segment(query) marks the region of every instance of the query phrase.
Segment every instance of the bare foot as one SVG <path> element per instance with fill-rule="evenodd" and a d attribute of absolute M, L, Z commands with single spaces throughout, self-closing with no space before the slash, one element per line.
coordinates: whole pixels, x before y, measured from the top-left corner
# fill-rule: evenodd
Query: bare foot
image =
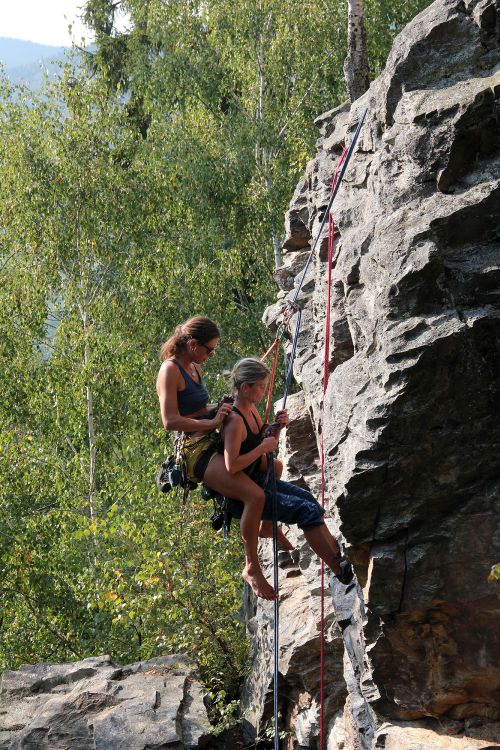
<path fill-rule="evenodd" d="M 274 589 L 265 578 L 260 568 L 256 569 L 254 566 L 246 565 L 242 573 L 242 577 L 252 589 L 256 596 L 269 600 L 276 600 L 276 595 Z"/>
<path fill-rule="evenodd" d="M 260 526 L 259 533 L 259 538 L 272 538 L 273 534 L 272 529 L 272 521 L 262 521 Z M 278 528 L 277 540 L 281 546 L 285 549 L 289 550 L 293 550 L 294 548 L 291 542 L 287 538 L 281 529 L 282 528 Z"/>

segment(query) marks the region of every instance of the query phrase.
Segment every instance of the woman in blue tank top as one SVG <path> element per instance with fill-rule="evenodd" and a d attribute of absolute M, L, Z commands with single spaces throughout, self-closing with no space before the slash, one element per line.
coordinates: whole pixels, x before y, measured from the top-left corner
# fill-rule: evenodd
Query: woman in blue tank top
<path fill-rule="evenodd" d="M 246 562 L 242 575 L 256 595 L 268 599 L 275 599 L 274 589 L 264 577 L 258 560 L 257 549 L 260 521 L 265 502 L 265 492 L 246 473 L 237 469 L 227 469 L 223 456 L 216 452 L 213 434 L 231 412 L 232 406 L 224 403 L 217 409 L 210 405 L 208 395 L 202 376 L 202 366 L 206 360 L 214 355 L 219 343 L 220 333 L 216 324 L 207 317 L 196 316 L 177 326 L 175 332 L 162 346 L 160 356 L 164 360 L 160 368 L 156 384 L 162 420 L 165 429 L 184 433 L 183 444 L 189 478 L 204 482 L 207 486 L 225 496 L 237 498 L 243 503 L 240 525 L 240 530 L 244 545 Z M 276 449 L 276 438 L 265 438 L 253 452 L 254 459 Z"/>

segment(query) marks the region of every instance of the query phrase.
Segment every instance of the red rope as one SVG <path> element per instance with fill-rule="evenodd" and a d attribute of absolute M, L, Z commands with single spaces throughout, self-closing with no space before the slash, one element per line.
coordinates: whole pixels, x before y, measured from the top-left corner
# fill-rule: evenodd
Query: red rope
<path fill-rule="evenodd" d="M 271 353 L 279 343 L 279 339 L 276 339 L 266 352 L 261 358 L 261 362 L 264 362 Z"/>
<path fill-rule="evenodd" d="M 329 377 L 331 302 L 331 286 L 334 244 L 334 237 L 335 225 L 331 212 L 328 217 L 328 234 L 327 287 L 324 345 L 323 376 L 323 389 L 320 450 L 321 458 L 321 502 L 323 509 L 325 506 L 325 466 L 324 443 L 325 399 Z M 320 709 L 319 732 L 319 750 L 324 750 L 325 744 L 324 689 L 325 657 L 325 639 L 324 629 L 325 615 L 324 596 L 325 580 L 323 560 L 321 566 L 321 599 L 320 622 L 320 678 L 319 699 Z M 337 183 L 338 174 L 347 152 L 345 147 L 337 164 L 332 182 L 330 194 L 332 194 Z"/>
<path fill-rule="evenodd" d="M 274 388 L 274 384 L 276 375 L 278 358 L 279 352 L 280 340 L 278 337 L 265 354 L 261 357 L 261 361 L 264 362 L 274 349 L 273 361 L 268 386 L 268 390 L 265 413 L 264 419 L 264 423 L 267 423 L 272 401 L 272 397 Z"/>

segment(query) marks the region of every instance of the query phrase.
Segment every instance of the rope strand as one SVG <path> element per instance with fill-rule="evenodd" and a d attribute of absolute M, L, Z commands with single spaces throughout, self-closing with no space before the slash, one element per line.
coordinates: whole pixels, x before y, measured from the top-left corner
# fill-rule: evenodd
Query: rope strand
<path fill-rule="evenodd" d="M 274 724 L 274 750 L 279 750 L 279 645 L 279 582 L 278 553 L 277 534 L 278 530 L 277 521 L 277 501 L 276 478 L 274 464 L 274 458 L 272 453 L 267 454 L 269 469 L 270 490 L 272 494 L 272 513 L 273 547 L 274 587 L 276 595 L 274 602 L 274 681 L 273 688 Z"/>
<path fill-rule="evenodd" d="M 329 378 L 330 331 L 331 325 L 331 289 L 335 226 L 333 218 L 329 213 L 329 222 L 327 268 L 327 288 L 325 322 L 323 368 L 323 393 L 321 413 L 321 435 L 320 444 L 321 466 L 321 506 L 325 508 L 325 454 L 324 447 L 325 399 Z M 323 559 L 321 563 L 320 632 L 320 676 L 319 699 L 320 708 L 319 727 L 319 750 L 324 750 L 325 744 L 324 688 L 325 662 L 325 572 L 325 567 Z M 344 148 L 336 168 L 332 182 L 330 195 L 333 194 L 338 183 L 339 170 L 343 163 L 347 152 Z"/>
<path fill-rule="evenodd" d="M 262 359 L 266 358 L 274 348 L 274 356 L 272 378 L 274 384 L 280 333 L 283 327 L 287 325 L 295 309 L 297 313 L 297 318 L 282 400 L 282 410 L 285 408 L 292 375 L 302 317 L 302 309 L 295 304 L 304 282 L 305 277 L 327 218 L 329 223 L 327 293 L 327 308 L 325 318 L 325 335 L 323 375 L 322 427 L 320 445 L 321 461 L 322 507 L 325 507 L 325 467 L 324 444 L 324 405 L 329 375 L 331 282 L 334 242 L 334 223 L 330 211 L 351 157 L 367 113 L 365 108 L 358 124 L 349 148 L 344 148 L 336 168 L 331 188 L 329 201 L 316 238 L 313 244 L 293 297 L 288 302 L 282 325 L 279 330 L 277 339 Z M 278 691 L 279 669 L 279 582 L 277 536 L 277 512 L 276 479 L 274 468 L 273 453 L 268 453 L 268 471 L 265 484 L 269 482 L 272 495 L 274 586 L 276 594 L 274 606 L 274 750 L 279 750 L 279 695 Z M 319 750 L 324 750 L 325 744 L 324 690 L 325 655 L 324 634 L 324 561 L 321 565 L 320 684 L 319 696 L 320 708 L 320 727 Z M 272 385 L 269 390 L 266 414 L 267 418 L 272 396 Z"/>
<path fill-rule="evenodd" d="M 308 257 L 304 268 L 300 278 L 298 286 L 290 302 L 292 306 L 296 301 L 301 290 L 307 272 L 326 221 L 330 214 L 331 207 L 339 189 L 344 175 L 353 152 L 366 116 L 368 110 L 365 108 L 357 127 L 350 145 L 348 149 L 336 184 L 334 188 L 331 192 L 329 201 L 318 232 L 315 240 Z"/>

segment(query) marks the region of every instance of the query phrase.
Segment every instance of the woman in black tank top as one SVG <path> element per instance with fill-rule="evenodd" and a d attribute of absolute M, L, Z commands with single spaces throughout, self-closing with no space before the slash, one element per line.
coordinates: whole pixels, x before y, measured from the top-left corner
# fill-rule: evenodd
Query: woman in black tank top
<path fill-rule="evenodd" d="M 241 455 L 249 453 L 259 446 L 262 442 L 261 431 L 261 424 L 259 424 L 260 417 L 252 412 L 250 420 L 252 426 L 250 426 L 245 416 L 237 407 L 233 405 L 232 413 L 239 415 L 243 421 L 246 435 L 241 443 L 239 454 Z M 262 456 L 253 462 L 247 467 L 243 469 L 244 473 L 253 478 L 259 474 L 261 469 Z M 222 442 L 217 449 L 219 453 L 224 454 L 224 445 Z"/>
<path fill-rule="evenodd" d="M 260 457 L 257 451 L 265 446 L 266 452 L 274 452 L 275 438 L 262 438 L 260 432 L 263 425 L 256 406 L 266 394 L 269 371 L 258 358 L 244 358 L 232 369 L 231 378 L 235 399 L 233 409 L 225 423 L 223 430 L 225 464 L 228 471 L 252 471 L 252 478 L 263 483 L 266 470 L 266 457 Z M 276 482 L 277 520 L 288 524 L 295 523 L 302 529 L 310 546 L 330 568 L 341 582 L 348 585 L 354 576 L 350 564 L 341 557 L 340 548 L 324 522 L 324 510 L 310 493 L 292 484 L 279 479 L 282 467 L 280 463 Z M 272 498 L 266 490 L 266 501 L 262 516 L 262 523 L 272 524 Z M 288 416 L 284 410 L 276 414 L 278 430 L 288 424 Z M 238 517 L 238 502 L 230 504 L 231 513 Z"/>

